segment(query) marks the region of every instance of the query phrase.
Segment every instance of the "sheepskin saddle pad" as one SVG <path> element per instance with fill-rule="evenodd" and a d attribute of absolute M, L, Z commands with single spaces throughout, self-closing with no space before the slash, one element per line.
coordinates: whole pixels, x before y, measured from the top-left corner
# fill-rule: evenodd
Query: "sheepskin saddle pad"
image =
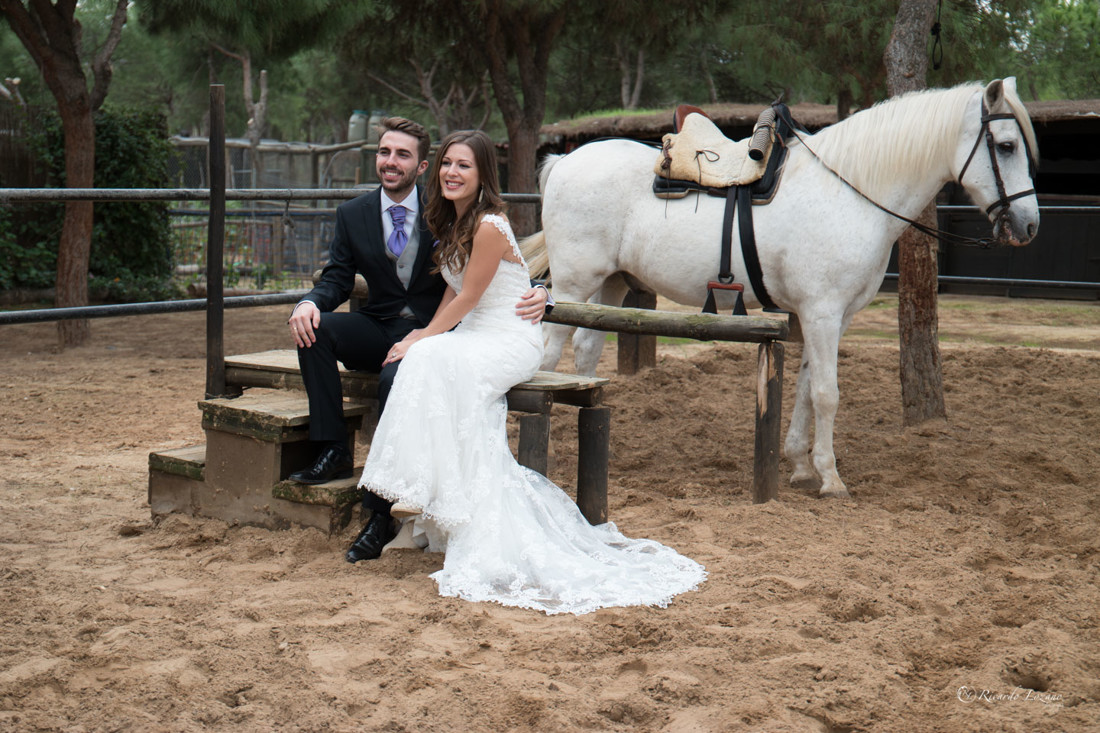
<path fill-rule="evenodd" d="M 722 188 L 751 184 L 763 177 L 768 163 L 768 155 L 759 160 L 753 160 L 748 154 L 750 139 L 735 141 L 728 139 L 711 120 L 700 112 L 691 112 L 684 116 L 678 132 L 665 134 L 662 139 L 662 150 L 654 167 L 655 174 L 666 179 L 694 182 L 709 188 Z"/>

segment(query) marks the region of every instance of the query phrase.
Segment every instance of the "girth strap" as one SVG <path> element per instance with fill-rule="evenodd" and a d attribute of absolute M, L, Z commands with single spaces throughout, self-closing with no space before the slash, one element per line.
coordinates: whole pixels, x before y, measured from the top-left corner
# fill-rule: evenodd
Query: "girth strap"
<path fill-rule="evenodd" d="M 771 299 L 765 287 L 755 239 L 752 212 L 751 198 L 738 195 L 738 206 L 739 235 L 743 257 L 748 277 L 757 298 L 765 310 L 778 308 Z"/>
<path fill-rule="evenodd" d="M 718 281 L 708 283 L 708 294 L 703 312 L 715 314 L 717 310 L 714 294 L 714 289 L 741 290 L 733 283 L 732 262 L 732 226 L 735 209 L 739 228 L 739 236 L 746 273 L 757 299 L 765 309 L 777 310 L 765 287 L 755 239 L 752 212 L 752 196 L 749 186 L 729 187 L 725 201 Z M 745 315 L 746 311 L 742 295 L 739 291 L 733 315 Z"/>
<path fill-rule="evenodd" d="M 738 292 L 732 315 L 747 315 L 742 294 L 743 288 L 734 282 L 734 276 L 732 272 L 732 224 L 735 210 L 743 199 L 751 211 L 751 191 L 749 186 L 731 186 L 726 191 L 725 203 L 721 238 L 720 261 L 720 270 L 717 281 L 708 282 L 708 295 L 703 309 L 704 313 L 717 314 L 714 289 L 733 290 Z"/>

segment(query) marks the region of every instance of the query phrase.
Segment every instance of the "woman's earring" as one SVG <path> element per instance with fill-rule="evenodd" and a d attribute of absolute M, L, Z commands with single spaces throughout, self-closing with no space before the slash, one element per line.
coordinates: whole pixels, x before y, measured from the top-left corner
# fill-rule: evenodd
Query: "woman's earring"
<path fill-rule="evenodd" d="M 481 204 L 484 202 L 484 186 L 480 186 L 482 187 L 479 187 L 479 194 L 478 203 Z"/>

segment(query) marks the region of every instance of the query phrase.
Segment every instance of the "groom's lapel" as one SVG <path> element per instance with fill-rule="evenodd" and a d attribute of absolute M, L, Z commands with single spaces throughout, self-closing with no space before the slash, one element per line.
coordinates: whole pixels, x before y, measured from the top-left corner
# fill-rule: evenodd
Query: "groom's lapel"
<path fill-rule="evenodd" d="M 418 232 L 418 246 L 417 255 L 410 281 L 410 286 L 420 278 L 423 273 L 434 266 L 433 258 L 435 240 L 424 220 L 424 208 L 422 203 L 415 225 Z"/>

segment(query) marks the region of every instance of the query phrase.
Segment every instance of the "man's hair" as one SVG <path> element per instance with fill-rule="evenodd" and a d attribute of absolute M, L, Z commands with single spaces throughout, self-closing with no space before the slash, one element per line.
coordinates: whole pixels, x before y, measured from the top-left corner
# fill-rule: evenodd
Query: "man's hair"
<path fill-rule="evenodd" d="M 430 152 L 431 138 L 425 127 L 417 123 L 402 117 L 386 117 L 379 123 L 379 140 L 385 132 L 392 131 L 401 132 L 412 136 L 418 140 L 418 163 L 427 160 Z"/>

